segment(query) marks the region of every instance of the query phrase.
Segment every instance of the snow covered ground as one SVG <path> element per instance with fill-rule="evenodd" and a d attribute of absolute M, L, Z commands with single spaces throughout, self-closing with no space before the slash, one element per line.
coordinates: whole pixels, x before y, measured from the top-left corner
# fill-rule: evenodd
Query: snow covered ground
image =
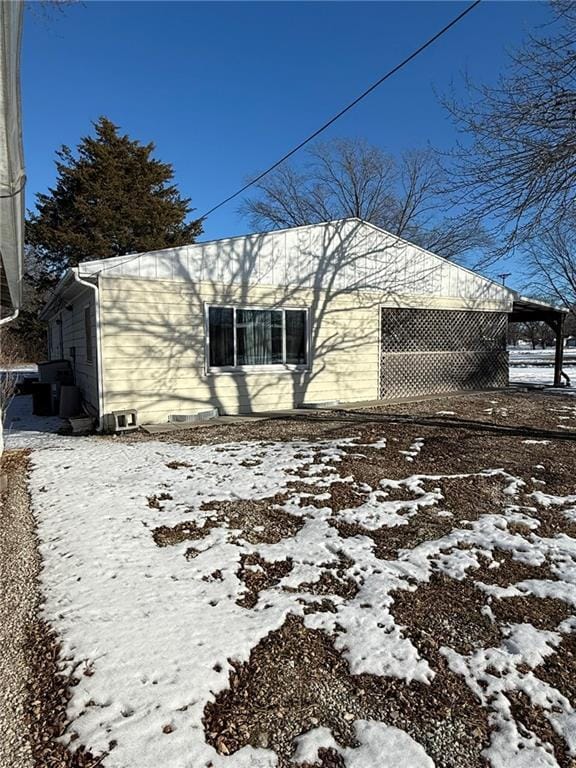
<path fill-rule="evenodd" d="M 576 490 L 563 496 L 548 493 L 544 480 L 528 495 L 527 479 L 503 470 L 499 464 L 478 467 L 476 472 L 419 473 L 418 463 L 427 450 L 427 438 L 414 434 L 403 444 L 384 423 L 367 445 L 361 436 L 313 442 L 246 442 L 193 446 L 150 441 L 130 444 L 112 439 L 61 437 L 51 433 L 58 421 L 29 417 L 29 398 L 16 398 L 8 420 L 7 448 L 33 448 L 30 484 L 44 567 L 45 617 L 58 629 L 69 669 L 80 663 L 80 683 L 74 687 L 68 711 L 80 743 L 105 756 L 105 768 L 262 768 L 279 765 L 274 749 L 246 745 L 229 755 L 226 732 L 210 744 L 204 721 L 206 705 L 229 687 L 229 674 L 268 634 L 281 628 L 290 614 L 301 617 L 306 628 L 325 630 L 349 665 L 351 676 L 368 675 L 428 686 L 438 673 L 394 616 L 394 592 L 427 584 L 433 575 L 461 581 L 497 549 L 528 567 L 548 564 L 553 574 L 501 586 L 482 586 L 483 615 L 494 618 L 492 607 L 509 597 L 556 598 L 572 612 L 576 609 L 576 540 L 567 535 L 540 537 L 535 510 L 554 508 L 567 521 L 576 520 Z M 558 764 L 550 747 L 518 725 L 511 714 L 507 693 L 515 688 L 548 712 L 554 729 L 576 753 L 576 714 L 566 697 L 534 672 L 576 627 L 575 619 L 566 616 L 552 630 L 515 622 L 501 626 L 501 642 L 464 653 L 445 646 L 442 651 L 451 672 L 466 682 L 489 714 L 492 730 L 485 756 L 494 768 L 553 768 Z M 333 748 L 349 768 L 380 768 L 384 754 L 389 768 L 431 768 L 435 761 L 408 732 L 369 718 L 350 715 L 357 745 L 341 746 L 322 721 L 295 738 L 293 761 L 317 761 L 319 748 Z M 409 526 L 418 515 L 431 515 L 440 522 L 454 518 L 448 529 L 388 559 L 378 556 L 370 533 Z M 464 522 L 445 503 L 444 483 L 471 482 L 495 487 L 493 508 Z M 342 462 L 362 462 L 367 452 L 374 457 L 389 453 L 405 475 L 380 481 L 376 488 L 338 471 Z M 240 563 L 257 553 L 263 564 L 243 568 L 256 574 L 274 563 L 289 563 L 286 575 L 264 583 L 252 608 L 242 604 L 248 582 Z M 351 596 L 327 593 L 334 610 L 314 609 L 317 599 L 305 585 L 319 583 L 328 576 L 357 588 Z M 334 511 L 328 500 L 334 483 L 350 488 L 362 501 Z M 365 535 L 343 536 L 338 525 L 361 526 Z M 539 466 L 527 470 L 538 477 Z"/>
<path fill-rule="evenodd" d="M 510 369 L 509 378 L 511 383 L 518 384 L 526 384 L 544 386 L 552 386 L 554 377 L 554 359 L 555 351 L 551 348 L 534 350 L 511 348 L 509 352 Z M 565 394 L 576 394 L 576 349 L 566 349 L 564 355 L 564 371 L 569 376 L 571 386 L 562 388 Z"/>
<path fill-rule="evenodd" d="M 525 366 L 511 366 L 509 376 L 510 383 L 517 384 L 526 384 L 553 387 L 554 371 L 553 367 L 543 366 L 535 366 L 527 365 Z M 570 379 L 570 386 L 562 387 L 563 394 L 576 394 L 576 366 L 565 366 L 563 369 Z"/>

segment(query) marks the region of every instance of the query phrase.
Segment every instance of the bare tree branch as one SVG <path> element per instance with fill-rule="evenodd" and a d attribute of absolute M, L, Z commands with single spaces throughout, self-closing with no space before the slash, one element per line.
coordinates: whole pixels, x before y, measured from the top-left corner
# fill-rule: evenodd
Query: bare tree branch
<path fill-rule="evenodd" d="M 467 220 L 444 217 L 448 203 L 444 192 L 445 180 L 434 151 L 428 149 L 406 152 L 398 161 L 378 148 L 360 140 L 338 139 L 330 142 L 316 144 L 307 150 L 307 160 L 300 172 L 290 165 L 284 165 L 256 184 L 257 196 L 244 200 L 240 209 L 255 229 L 283 228 L 353 217 L 368 221 L 392 233 L 435 251 L 449 258 L 456 258 L 487 244 L 487 236 L 477 216 Z"/>
<path fill-rule="evenodd" d="M 468 94 L 465 103 L 451 96 L 441 99 L 465 139 L 451 155 L 451 180 L 454 197 L 482 218 L 490 217 L 501 243 L 495 255 L 499 256 L 540 236 L 541 232 L 561 226 L 566 217 L 574 216 L 576 195 L 576 4 L 562 0 L 551 4 L 552 21 L 529 38 L 522 48 L 511 55 L 510 70 L 495 86 L 475 85 L 467 81 Z"/>

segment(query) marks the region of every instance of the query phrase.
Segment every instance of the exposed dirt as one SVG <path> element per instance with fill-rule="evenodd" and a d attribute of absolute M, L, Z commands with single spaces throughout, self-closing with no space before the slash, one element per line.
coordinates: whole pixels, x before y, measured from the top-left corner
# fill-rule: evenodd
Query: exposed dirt
<path fill-rule="evenodd" d="M 552 538 L 561 534 L 568 536 L 572 538 L 576 538 L 576 521 L 570 519 L 563 513 L 562 509 L 557 506 L 550 506 L 548 507 L 538 504 L 524 509 L 523 512 L 530 517 L 539 521 L 539 526 L 530 534 L 543 538 Z M 534 499 L 527 499 L 527 503 L 534 505 Z"/>
<path fill-rule="evenodd" d="M 384 404 L 360 410 L 332 411 L 310 411 L 239 424 L 205 423 L 194 427 L 161 434 L 149 435 L 142 430 L 114 438 L 128 443 L 143 440 L 156 440 L 194 445 L 210 443 L 214 444 L 248 440 L 269 441 L 326 438 L 336 434 L 347 437 L 357 434 L 357 423 L 359 419 L 372 424 L 365 443 L 374 442 L 383 436 L 378 420 L 388 423 L 411 421 L 423 426 L 439 426 L 445 431 L 459 427 L 480 431 L 489 428 L 499 428 L 507 431 L 522 430 L 528 438 L 531 431 L 540 434 L 547 431 L 559 434 L 559 438 L 570 439 L 569 430 L 559 431 L 563 415 L 574 420 L 574 401 L 569 397 L 538 392 L 507 391 L 491 393 L 468 393 L 456 395 L 440 395 L 420 401 L 401 404 Z"/>
<path fill-rule="evenodd" d="M 60 739 L 66 736 L 74 740 L 66 710 L 72 688 L 82 675 L 91 673 L 87 666 L 78 664 L 72 673 L 63 673 L 64 662 L 59 638 L 46 622 L 39 618 L 41 599 L 37 586 L 40 566 L 27 480 L 30 469 L 29 451 L 5 451 L 0 460 L 0 476 L 4 482 L 1 495 L 0 590 L 0 656 L 0 721 L 2 729 L 0 748 L 0 765 L 5 768 L 97 768 L 106 755 L 94 755 L 81 746 L 73 753 Z M 9 671 L 4 668 L 4 662 L 9 663 Z"/>
<path fill-rule="evenodd" d="M 506 481 L 499 475 L 490 476 L 474 475 L 469 477 L 453 478 L 445 478 L 425 482 L 423 486 L 425 490 L 431 490 L 435 487 L 440 487 L 443 498 L 438 504 L 442 509 L 452 513 L 455 521 L 459 522 L 465 520 L 473 521 L 485 514 L 500 514 L 506 506 L 510 505 L 510 496 L 505 493 Z"/>
<path fill-rule="evenodd" d="M 319 601 L 308 601 L 301 599 L 297 600 L 304 606 L 303 613 L 306 614 L 324 612 L 328 612 L 335 613 L 337 610 L 333 601 L 328 598 L 323 598 Z"/>
<path fill-rule="evenodd" d="M 403 550 L 410 550 L 427 540 L 436 540 L 450 533 L 454 526 L 454 521 L 450 517 L 439 516 L 436 509 L 424 508 L 417 514 L 407 519 L 405 524 L 389 527 L 383 527 L 373 530 L 367 529 L 358 524 L 335 520 L 330 522 L 344 539 L 354 536 L 366 536 L 374 541 L 375 546 L 374 551 L 376 556 L 385 560 L 393 560 L 398 558 Z"/>
<path fill-rule="evenodd" d="M 419 543 L 439 540 L 456 529 L 468 529 L 484 515 L 503 515 L 511 504 L 540 523 L 533 531 L 527 524 L 502 518 L 502 526 L 531 542 L 563 534 L 576 539 L 576 522 L 569 519 L 563 506 L 546 507 L 530 495 L 537 491 L 565 496 L 576 492 L 576 431 L 561 428 L 576 423 L 576 399 L 531 393 L 500 392 L 488 395 L 470 394 L 355 412 L 318 412 L 234 425 L 208 425 L 151 437 L 139 433 L 115 439 L 126 442 L 151 439 L 193 445 L 248 440 L 267 441 L 336 440 L 344 454 L 340 462 L 317 453 L 311 464 L 289 470 L 295 477 L 285 492 L 264 500 L 210 501 L 201 508 L 211 514 L 203 525 L 187 522 L 156 528 L 152 534 L 159 547 L 203 538 L 215 527 L 232 529 L 236 541 L 275 544 L 295 535 L 305 523 L 306 507 L 331 508 L 331 522 L 342 538 L 342 552 L 335 562 L 321 564 L 321 577 L 287 590 L 314 596 L 294 595 L 304 613 L 337 612 L 337 605 L 355 596 L 361 583 L 348 574 L 354 563 L 346 555 L 347 538 L 358 535 L 372 539 L 376 556 L 385 560 L 404 560 Z M 373 719 L 403 729 L 421 744 L 438 768 L 486 768 L 482 752 L 489 743 L 488 715 L 462 677 L 451 671 L 440 649 L 447 646 L 462 654 L 501 645 L 507 624 L 530 622 L 535 628 L 553 630 L 574 612 L 563 600 L 529 595 L 495 598 L 482 589 L 482 584 L 508 587 L 530 579 L 557 580 L 554 557 L 538 566 L 520 560 L 505 550 L 477 551 L 469 541 L 449 545 L 473 550 L 480 567 L 469 566 L 463 581 L 435 572 L 428 583 L 394 591 L 391 614 L 435 674 L 429 685 L 370 675 L 352 675 L 344 654 L 334 648 L 334 637 L 305 627 L 302 619 L 292 615 L 252 649 L 247 663 L 233 662 L 228 687 L 205 705 L 204 718 L 206 739 L 224 756 L 248 744 L 275 750 L 280 768 L 293 768 L 294 738 L 317 726 L 327 726 L 341 746 L 354 746 L 354 720 Z M 420 493 L 401 481 L 413 475 L 429 475 L 419 490 L 439 489 L 444 498 L 405 517 L 405 524 L 370 530 L 357 523 L 344 522 L 338 513 L 359 508 L 368 498 L 368 488 L 380 491 L 383 500 L 406 502 L 406 511 Z M 263 591 L 278 586 L 294 565 L 289 559 L 268 562 L 257 552 L 242 554 L 237 574 L 247 587 L 237 603 L 247 610 L 259 606 Z M 530 732 L 553 749 L 561 768 L 576 768 L 563 741 L 555 732 L 545 711 L 518 691 L 507 691 L 514 717 L 522 732 Z M 534 674 L 561 692 L 576 707 L 576 634 L 566 635 L 555 653 L 534 669 Z M 317 761 L 297 768 L 343 768 L 343 759 L 333 750 L 321 750 Z M 515 496 L 505 491 L 509 481 L 502 475 L 479 475 L 486 469 L 500 469 L 522 479 Z M 289 513 L 284 505 L 299 494 L 303 517 Z M 150 506 L 159 510 L 167 495 L 149 497 Z M 242 465 L 260 472 L 258 453 Z M 191 468 L 189 461 L 168 463 L 174 470 Z M 200 552 L 190 545 L 184 555 L 191 560 Z M 332 483 L 303 482 L 319 478 L 337 479 Z M 215 572 L 202 578 L 209 581 L 222 577 Z M 417 438 L 422 440 L 419 451 L 412 448 Z M 353 436 L 355 446 L 342 442 Z M 385 480 L 403 483 L 396 488 Z"/>
<path fill-rule="evenodd" d="M 553 654 L 545 658 L 544 662 L 534 670 L 536 676 L 556 689 L 570 702 L 571 706 L 576 708 L 576 633 L 571 633 L 563 637 L 561 643 Z"/>
<path fill-rule="evenodd" d="M 196 540 L 204 538 L 210 531 L 213 526 L 210 521 L 207 521 L 204 526 L 200 527 L 193 521 L 185 521 L 172 526 L 160 526 L 154 529 L 152 533 L 153 538 L 158 547 L 162 547 L 176 545 L 188 540 Z"/>
<path fill-rule="evenodd" d="M 233 529 L 240 529 L 242 538 L 252 544 L 269 543 L 276 543 L 285 537 L 293 537 L 304 524 L 304 518 L 293 515 L 282 509 L 279 505 L 286 501 L 286 495 L 280 495 L 269 499 L 259 500 L 213 501 L 202 504 L 201 510 L 214 512 L 214 524 Z"/>
<path fill-rule="evenodd" d="M 300 618 L 289 616 L 283 626 L 263 639 L 251 652 L 249 662 L 242 664 L 232 662 L 234 669 L 229 678 L 229 687 L 205 706 L 204 716 L 206 738 L 222 754 L 231 754 L 246 745 L 271 748 L 279 755 L 279 768 L 288 768 L 294 750 L 293 739 L 314 727 L 324 726 L 330 729 L 340 745 L 354 745 L 354 719 L 375 719 L 403 729 L 420 742 L 439 768 L 454 768 L 465 765 L 474 768 L 487 765 L 480 752 L 488 743 L 488 725 L 485 713 L 478 707 L 470 689 L 444 665 L 430 685 L 418 683 L 407 684 L 393 678 L 383 678 L 367 675 L 351 676 L 346 660 L 334 649 L 331 639 L 322 632 L 305 628 Z M 336 756 L 326 754 L 324 766 L 339 766 Z"/>
<path fill-rule="evenodd" d="M 547 744 L 551 746 L 560 768 L 576 768 L 576 759 L 569 754 L 568 747 L 564 741 L 557 733 L 546 715 L 546 710 L 532 702 L 523 691 L 509 691 L 507 695 L 511 708 L 511 712 L 521 731 L 526 731 L 526 735 L 534 734 L 543 745 Z"/>
<path fill-rule="evenodd" d="M 312 505 L 318 508 L 329 507 L 333 512 L 337 512 L 347 509 L 356 508 L 367 502 L 368 494 L 359 490 L 352 483 L 342 482 L 333 482 L 325 487 L 316 487 L 315 493 L 328 493 L 330 497 L 328 499 L 324 498 L 305 497 L 301 499 L 300 506 Z"/>
<path fill-rule="evenodd" d="M 555 631 L 560 623 L 571 616 L 573 612 L 570 606 L 561 600 L 554 598 L 539 598 L 532 595 L 505 597 L 491 601 L 491 608 L 497 620 L 503 624 L 513 624 L 528 623 L 539 629 Z"/>
<path fill-rule="evenodd" d="M 59 739 L 67 735 L 73 742 L 76 736 L 70 726 L 66 711 L 67 705 L 72 695 L 71 688 L 78 684 L 83 674 L 87 675 L 91 674 L 91 668 L 83 664 L 76 664 L 73 674 L 64 674 L 62 670 L 62 656 L 60 643 L 57 635 L 44 621 L 38 621 L 29 634 L 27 650 L 30 660 L 32 672 L 28 713 L 31 730 L 31 740 L 35 768 L 95 768 L 103 762 L 107 754 L 95 755 L 80 745 L 75 751 L 71 751 Z M 114 741 L 109 744 L 109 750 L 114 749 Z"/>
<path fill-rule="evenodd" d="M 487 584 L 507 587 L 525 580 L 557 580 L 556 576 L 551 570 L 549 565 L 546 561 L 540 565 L 534 565 L 515 559 L 511 553 L 503 550 L 494 550 L 489 554 L 478 553 L 481 564 L 479 568 L 470 571 L 469 575 L 473 580 Z"/>
<path fill-rule="evenodd" d="M 151 496 L 147 498 L 148 506 L 151 508 L 162 510 L 163 508 L 160 502 L 167 500 L 172 500 L 173 497 L 168 493 L 159 493 L 161 494 Z"/>
<path fill-rule="evenodd" d="M 394 602 L 391 609 L 397 623 L 405 627 L 404 632 L 416 646 L 424 658 L 437 663 L 439 648 L 444 645 L 462 654 L 467 654 L 479 648 L 485 648 L 499 645 L 502 638 L 501 630 L 489 617 L 485 611 L 487 597 L 468 580 L 459 581 L 437 573 L 426 583 L 419 584 L 414 591 L 400 590 L 393 593 Z"/>
<path fill-rule="evenodd" d="M 177 460 L 166 463 L 166 466 L 171 469 L 175 469 L 188 468 L 192 467 L 193 465 L 188 462 L 180 461 L 175 461 Z"/>
<path fill-rule="evenodd" d="M 237 572 L 238 578 L 244 582 L 246 589 L 241 599 L 237 600 L 238 605 L 247 608 L 253 608 L 258 602 L 260 592 L 277 584 L 292 570 L 293 562 L 289 559 L 271 562 L 267 561 L 257 553 L 241 554 L 240 567 Z"/>
<path fill-rule="evenodd" d="M 511 504 L 540 523 L 535 530 L 523 522 L 507 520 L 507 530 L 530 540 L 562 534 L 576 538 L 576 522 L 570 520 L 561 506 L 544 506 L 531 495 L 536 491 L 564 496 L 575 492 L 576 437 L 560 430 L 565 409 L 574 410 L 575 401 L 536 394 L 502 393 L 451 397 L 448 403 L 433 400 L 354 413 L 328 412 L 222 427 L 213 426 L 170 434 L 168 439 L 191 444 L 240 440 L 332 439 L 339 442 L 343 460 L 328 460 L 318 453 L 310 464 L 290 470 L 296 477 L 286 492 L 265 500 L 246 502 L 211 502 L 202 508 L 216 513 L 207 524 L 241 529 L 243 538 L 253 544 L 277 542 L 296 533 L 305 521 L 282 508 L 293 495 L 301 495 L 300 506 L 331 509 L 331 523 L 343 539 L 358 535 L 372 539 L 376 556 L 385 560 L 401 559 L 423 542 L 439 540 L 457 529 L 467 530 L 484 515 L 504 515 Z M 541 599 L 528 594 L 505 598 L 490 597 L 480 585 L 507 587 L 532 579 L 558 580 L 553 563 L 531 564 L 502 549 L 475 553 L 480 566 L 470 568 L 461 582 L 436 571 L 428 583 L 393 593 L 392 615 L 436 675 L 428 685 L 366 675 L 352 676 L 343 655 L 334 649 L 332 638 L 319 631 L 306 629 L 301 620 L 291 615 L 280 629 L 271 633 L 253 649 L 247 664 L 235 664 L 229 688 L 205 706 L 206 737 L 222 755 L 232 753 L 247 744 L 271 748 L 278 754 L 280 768 L 291 766 L 295 737 L 320 724 L 328 727 L 342 746 L 353 745 L 355 718 L 374 719 L 401 728 L 417 739 L 439 768 L 485 767 L 482 751 L 489 742 L 488 716 L 462 678 L 451 672 L 440 649 L 447 646 L 462 654 L 501 645 L 505 625 L 527 622 L 540 629 L 556 629 L 571 613 L 571 607 L 559 599 Z M 318 596 L 310 601 L 300 598 L 304 613 L 337 611 L 335 600 L 348 600 L 358 593 L 359 583 L 346 572 L 353 564 L 343 553 L 337 563 L 323 563 L 320 578 L 288 590 Z M 575 768 L 543 709 L 532 704 L 525 695 L 513 690 L 508 697 L 518 726 L 552 748 L 561 768 Z M 271 563 L 256 553 L 243 556 L 238 574 L 247 587 L 239 603 L 248 609 L 257 605 L 261 591 L 277 585 L 293 566 L 288 560 Z M 358 509 L 369 497 L 368 489 L 380 491 L 382 500 L 406 502 L 405 524 L 371 530 L 340 519 L 340 511 Z M 576 645 L 572 634 L 533 672 L 575 702 Z M 321 750 L 317 761 L 297 768 L 343 768 L 342 757 L 332 750 Z M 412 505 L 422 493 L 439 490 L 442 499 L 413 513 Z M 523 480 L 511 495 L 508 480 L 503 474 L 482 475 L 484 469 L 499 469 Z M 410 475 L 429 475 L 417 489 L 402 482 Z M 475 549 L 471 544 L 452 542 L 451 546 Z M 303 482 L 321 478 L 334 482 Z M 341 441 L 354 437 L 354 446 Z"/>
<path fill-rule="evenodd" d="M 293 763 L 294 768 L 346 768 L 343 756 L 341 755 L 333 749 L 326 749 L 320 748 L 318 751 L 318 760 L 314 763 Z"/>
<path fill-rule="evenodd" d="M 317 596 L 328 596 L 335 595 L 347 599 L 353 598 L 359 590 L 359 585 L 350 577 L 339 577 L 330 571 L 324 570 L 317 582 L 305 582 L 298 585 L 294 591 L 307 592 Z"/>

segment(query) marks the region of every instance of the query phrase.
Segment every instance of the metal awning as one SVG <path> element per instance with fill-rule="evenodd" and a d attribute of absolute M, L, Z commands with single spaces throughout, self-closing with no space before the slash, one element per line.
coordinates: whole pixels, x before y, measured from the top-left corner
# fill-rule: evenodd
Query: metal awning
<path fill-rule="evenodd" d="M 518 294 L 514 294 L 512 311 L 509 316 L 509 322 L 528 322 L 531 320 L 542 320 L 546 322 L 548 318 L 553 317 L 557 318 L 566 315 L 569 310 L 565 308 L 554 305 Z"/>

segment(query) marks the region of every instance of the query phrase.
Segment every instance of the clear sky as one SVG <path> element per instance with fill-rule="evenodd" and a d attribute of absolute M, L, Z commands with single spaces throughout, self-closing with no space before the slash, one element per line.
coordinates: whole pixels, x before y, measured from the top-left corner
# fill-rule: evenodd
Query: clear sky
<path fill-rule="evenodd" d="M 27 8 L 22 66 L 25 150 L 28 180 L 27 205 L 32 208 L 36 191 L 45 191 L 55 180 L 54 150 L 63 143 L 75 146 L 97 117 L 105 114 L 133 138 L 156 142 L 158 158 L 173 163 L 180 191 L 191 199 L 199 215 L 240 186 L 247 176 L 264 168 L 312 131 L 465 7 L 465 2 L 84 2 L 46 13 L 32 3 Z M 431 144 L 442 149 L 452 146 L 457 135 L 434 92 L 445 92 L 453 82 L 458 91 L 464 71 L 477 81 L 493 81 L 506 65 L 506 49 L 519 44 L 525 35 L 550 17 L 545 2 L 496 2 L 486 1 L 398 75 L 383 85 L 323 136 L 360 136 L 394 153 Z M 248 223 L 239 215 L 237 199 L 208 218 L 202 240 L 249 232 Z"/>

